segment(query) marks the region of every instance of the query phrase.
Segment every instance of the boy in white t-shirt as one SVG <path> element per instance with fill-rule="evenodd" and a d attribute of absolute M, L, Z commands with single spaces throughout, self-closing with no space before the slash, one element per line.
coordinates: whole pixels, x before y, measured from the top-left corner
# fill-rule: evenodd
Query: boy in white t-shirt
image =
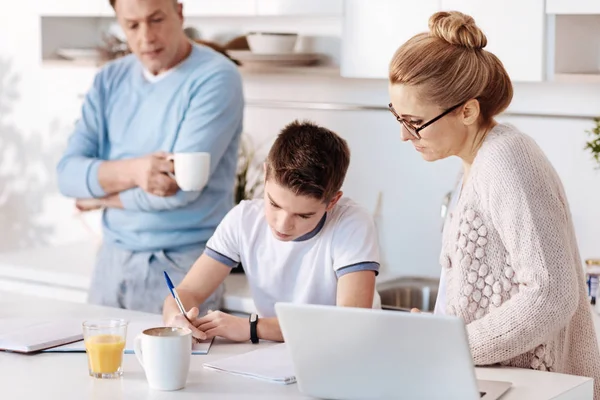
<path fill-rule="evenodd" d="M 283 340 L 274 309 L 275 302 L 290 302 L 370 308 L 378 303 L 378 296 L 375 290 L 375 279 L 379 269 L 379 249 L 376 230 L 372 217 L 364 208 L 342 196 L 341 188 L 350 162 L 350 152 L 345 140 L 329 130 L 311 123 L 295 121 L 284 128 L 271 148 L 265 164 L 265 183 L 264 198 L 242 202 L 229 212 L 208 242 L 204 253 L 195 263 L 177 289 L 192 325 L 181 314 L 172 296 L 166 298 L 163 311 L 164 320 L 168 325 L 190 327 L 195 337 L 202 339 L 220 336 L 236 341 Z M 205 316 L 198 317 L 198 308 L 225 279 L 232 269 L 242 263 L 258 313 L 248 318 L 237 317 L 218 311 L 211 311 Z"/>

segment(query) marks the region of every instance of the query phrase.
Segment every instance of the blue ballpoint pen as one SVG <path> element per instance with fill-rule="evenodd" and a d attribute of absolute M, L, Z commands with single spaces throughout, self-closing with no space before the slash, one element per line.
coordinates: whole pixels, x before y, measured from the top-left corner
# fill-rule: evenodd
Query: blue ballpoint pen
<path fill-rule="evenodd" d="M 182 314 L 191 325 L 192 323 L 187 316 L 185 310 L 177 292 L 171 280 L 166 271 L 162 271 L 164 272 L 164 276 L 165 278 L 170 291 L 176 302 L 180 311 Z"/>

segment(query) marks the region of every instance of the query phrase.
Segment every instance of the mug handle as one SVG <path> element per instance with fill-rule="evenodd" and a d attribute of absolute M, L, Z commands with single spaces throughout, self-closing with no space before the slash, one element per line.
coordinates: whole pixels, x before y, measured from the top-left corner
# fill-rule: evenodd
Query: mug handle
<path fill-rule="evenodd" d="M 136 337 L 134 345 L 134 352 L 137 358 L 143 369 L 145 369 L 143 361 L 142 349 L 141 345 L 143 336 L 144 335 L 140 334 Z"/>
<path fill-rule="evenodd" d="M 175 157 L 174 154 L 171 154 L 167 156 L 166 160 L 169 161 L 174 162 Z M 173 179 L 176 180 L 176 178 L 175 174 L 168 172 L 166 174 Z"/>

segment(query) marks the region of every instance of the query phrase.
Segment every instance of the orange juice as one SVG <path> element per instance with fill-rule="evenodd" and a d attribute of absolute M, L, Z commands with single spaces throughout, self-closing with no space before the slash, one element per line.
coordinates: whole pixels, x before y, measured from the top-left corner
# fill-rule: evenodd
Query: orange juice
<path fill-rule="evenodd" d="M 100 374 L 109 374 L 117 372 L 121 366 L 123 353 L 125 342 L 123 337 L 116 335 L 103 334 L 89 337 L 85 340 L 86 351 L 88 354 L 88 360 L 90 372 Z"/>

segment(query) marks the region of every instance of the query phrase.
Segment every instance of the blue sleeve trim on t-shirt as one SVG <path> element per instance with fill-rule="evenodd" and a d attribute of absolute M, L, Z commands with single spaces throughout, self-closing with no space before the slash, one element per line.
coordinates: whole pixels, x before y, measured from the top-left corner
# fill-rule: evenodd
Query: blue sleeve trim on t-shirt
<path fill-rule="evenodd" d="M 339 268 L 336 272 L 337 278 L 338 278 L 349 273 L 363 271 L 374 271 L 376 276 L 379 274 L 380 263 L 374 262 L 361 262 L 354 264 L 350 265 Z"/>
<path fill-rule="evenodd" d="M 239 262 L 232 259 L 208 247 L 206 247 L 204 251 L 205 254 L 211 258 L 231 268 L 234 268 L 238 266 Z"/>

